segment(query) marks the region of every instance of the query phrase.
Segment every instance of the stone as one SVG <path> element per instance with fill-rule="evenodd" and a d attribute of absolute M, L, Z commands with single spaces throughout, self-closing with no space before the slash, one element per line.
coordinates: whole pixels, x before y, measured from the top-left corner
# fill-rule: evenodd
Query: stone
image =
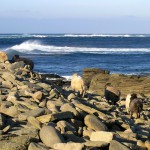
<path fill-rule="evenodd" d="M 146 150 L 147 149 L 145 143 L 143 141 L 139 140 L 137 142 L 137 146 L 139 149 Z"/>
<path fill-rule="evenodd" d="M 51 89 L 52 89 L 50 85 L 45 83 L 37 83 L 37 85 L 41 87 L 47 91 L 51 91 Z"/>
<path fill-rule="evenodd" d="M 2 81 L 2 86 L 6 88 L 12 89 L 14 85 L 9 81 Z"/>
<path fill-rule="evenodd" d="M 74 134 L 76 132 L 76 128 L 66 121 L 62 120 L 57 122 L 57 128 L 58 126 L 61 130 L 61 134 L 62 133 L 69 131 L 72 131 Z"/>
<path fill-rule="evenodd" d="M 109 143 L 113 140 L 113 133 L 111 132 L 99 131 L 95 131 L 97 132 L 92 132 L 90 138 L 91 141 L 103 141 Z"/>
<path fill-rule="evenodd" d="M 37 143 L 33 142 L 32 141 L 29 145 L 28 150 L 49 150 L 49 148 L 47 148 L 47 147 Z"/>
<path fill-rule="evenodd" d="M 10 92 L 7 97 L 7 101 L 11 101 L 9 102 L 15 103 L 18 97 L 19 97 L 17 91 L 13 91 L 15 92 Z"/>
<path fill-rule="evenodd" d="M 52 89 L 50 92 L 50 98 L 49 96 L 50 99 L 54 98 L 58 98 L 59 96 L 58 92 L 56 90 Z"/>
<path fill-rule="evenodd" d="M 73 99 L 77 98 L 76 97 L 74 93 L 71 93 L 68 97 L 67 99 L 70 101 Z"/>
<path fill-rule="evenodd" d="M 132 92 L 137 93 L 143 93 L 145 96 L 150 97 L 149 88 L 150 90 L 150 76 L 139 76 L 141 77 L 134 75 L 136 76 L 130 75 L 112 74 L 103 74 L 99 73 L 101 74 L 96 74 L 96 75 L 92 77 L 89 88 L 89 90 L 94 92 L 95 94 L 99 94 L 103 96 L 104 95 L 104 91 L 105 85 L 106 83 L 110 83 L 115 87 L 121 91 L 121 95 L 122 97 L 126 97 L 127 94 Z"/>
<path fill-rule="evenodd" d="M 41 101 L 43 94 L 41 91 L 36 91 L 38 92 L 35 92 L 32 96 L 35 101 Z"/>
<path fill-rule="evenodd" d="M 31 116 L 30 115 L 27 119 L 30 124 L 32 124 L 35 128 L 40 129 L 41 129 L 41 124 L 35 117 Z"/>
<path fill-rule="evenodd" d="M 90 84 L 91 81 L 93 77 L 97 74 L 109 74 L 109 71 L 103 70 L 99 68 L 85 68 L 84 67 L 82 76 L 84 80 L 87 87 L 89 88 Z"/>
<path fill-rule="evenodd" d="M 8 57 L 6 53 L 1 51 L 0 52 L 0 63 L 3 63 L 7 61 L 8 59 Z"/>
<path fill-rule="evenodd" d="M 103 113 L 102 112 L 95 109 L 91 107 L 86 105 L 87 104 L 83 104 L 76 100 L 76 101 L 73 102 L 74 105 L 78 108 L 86 112 L 87 113 L 91 114 L 95 114 L 96 113 L 100 119 L 101 118 L 103 120 L 108 120 L 108 117 Z"/>
<path fill-rule="evenodd" d="M 88 141 L 84 143 L 85 146 L 90 147 L 94 147 L 103 148 L 108 147 L 108 145 L 109 143 L 102 141 Z"/>
<path fill-rule="evenodd" d="M 28 111 L 24 113 L 21 113 L 18 117 L 19 120 L 26 120 L 29 116 L 36 117 L 43 115 L 45 112 L 44 108 L 36 108 L 38 109 Z"/>
<path fill-rule="evenodd" d="M 53 101 L 47 101 L 47 105 L 46 103 L 47 108 L 53 112 L 54 113 L 55 113 L 59 112 L 59 108 L 58 110 L 59 105 L 62 105 L 57 103 L 56 103 Z"/>
<path fill-rule="evenodd" d="M 78 116 L 79 114 L 75 108 L 70 104 L 68 103 L 66 103 L 62 105 L 60 109 L 62 112 L 65 112 L 69 110 L 69 111 L 73 113 L 74 116 Z"/>
<path fill-rule="evenodd" d="M 103 123 L 99 120 L 98 120 L 96 116 L 92 115 L 88 115 L 84 118 L 84 122 L 87 127 L 96 131 L 107 131 L 108 130 L 105 124 Z"/>
<path fill-rule="evenodd" d="M 84 144 L 79 143 L 75 143 L 72 142 L 68 143 L 58 143 L 54 145 L 54 149 L 59 150 L 82 150 L 84 148 Z"/>
<path fill-rule="evenodd" d="M 23 61 L 19 61 L 21 62 L 16 62 L 11 65 L 10 70 L 14 71 L 16 69 L 24 68 L 25 65 Z"/>
<path fill-rule="evenodd" d="M 68 139 L 65 141 L 69 142 L 82 143 L 84 143 L 86 140 L 82 137 L 76 136 L 75 134 L 71 133 L 66 133 L 62 135 L 65 137 L 63 138 Z"/>
<path fill-rule="evenodd" d="M 146 140 L 148 141 L 145 141 L 145 145 L 148 150 L 150 150 L 150 141 Z"/>
<path fill-rule="evenodd" d="M 52 114 L 46 114 L 48 115 L 43 115 L 36 118 L 38 120 L 42 123 L 46 123 L 50 122 L 51 118 L 52 118 Z"/>
<path fill-rule="evenodd" d="M 46 106 L 46 99 L 42 100 L 39 104 L 39 107 L 43 107 L 42 108 Z"/>
<path fill-rule="evenodd" d="M 129 150 L 131 149 L 127 147 L 119 142 L 115 140 L 112 140 L 110 143 L 109 150 Z"/>
<path fill-rule="evenodd" d="M 64 141 L 63 137 L 60 133 L 60 132 L 56 130 L 53 126 L 44 126 L 40 131 L 39 136 L 40 134 L 40 138 L 42 141 L 47 147 L 54 148 L 54 145 L 57 143 L 63 143 Z"/>
<path fill-rule="evenodd" d="M 5 116 L 0 113 L 0 130 L 4 127 L 6 120 L 6 118 L 4 117 Z"/>
<path fill-rule="evenodd" d="M 13 73 L 9 72 L 4 72 L 2 76 L 2 78 L 6 80 L 7 81 L 9 81 L 14 84 L 15 83 L 16 83 L 15 79 L 16 79 L 15 75 Z"/>
<path fill-rule="evenodd" d="M 7 141 L 1 141 L 0 144 L 0 149 L 3 150 L 27 150 L 26 146 L 22 144 L 18 143 L 11 142 L 6 140 Z"/>
<path fill-rule="evenodd" d="M 92 132 L 93 132 L 95 131 L 91 130 L 84 129 L 83 131 L 83 135 L 84 137 L 88 137 L 90 139 Z"/>
<path fill-rule="evenodd" d="M 1 106 L 1 111 L 2 113 L 12 117 L 17 117 L 15 116 L 19 115 L 20 111 L 18 110 L 16 106 L 5 106 L 7 105 L 3 106 L 5 105 Z"/>

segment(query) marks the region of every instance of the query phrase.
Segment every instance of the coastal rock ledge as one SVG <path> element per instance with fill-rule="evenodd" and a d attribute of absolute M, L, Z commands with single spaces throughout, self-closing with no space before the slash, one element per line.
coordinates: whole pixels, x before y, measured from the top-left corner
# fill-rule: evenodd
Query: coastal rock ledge
<path fill-rule="evenodd" d="M 104 88 L 106 83 L 111 83 L 113 87 L 114 87 L 120 90 L 121 92 L 121 96 L 124 97 L 128 94 L 132 92 L 134 92 L 140 94 L 145 95 L 145 96 L 150 98 L 150 76 L 142 76 L 132 75 L 114 74 L 110 74 L 109 71 L 101 70 L 103 69 L 93 68 L 85 68 L 87 69 L 83 69 L 83 77 L 86 82 L 85 82 L 88 88 L 89 86 L 89 91 L 91 91 L 94 93 L 96 93 L 102 95 L 104 94 Z"/>

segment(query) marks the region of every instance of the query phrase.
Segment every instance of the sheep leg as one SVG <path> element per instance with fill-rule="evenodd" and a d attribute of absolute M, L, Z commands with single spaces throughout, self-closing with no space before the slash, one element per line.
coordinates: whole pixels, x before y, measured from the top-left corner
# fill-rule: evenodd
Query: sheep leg
<path fill-rule="evenodd" d="M 132 114 L 131 110 L 129 113 L 130 115 L 130 119 L 131 119 L 133 114 Z"/>

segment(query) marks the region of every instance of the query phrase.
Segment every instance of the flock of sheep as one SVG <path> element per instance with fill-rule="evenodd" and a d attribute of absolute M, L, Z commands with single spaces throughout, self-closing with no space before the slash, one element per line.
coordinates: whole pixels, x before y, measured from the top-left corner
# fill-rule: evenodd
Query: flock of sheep
<path fill-rule="evenodd" d="M 126 106 L 127 113 L 129 113 L 132 118 L 133 113 L 137 114 L 136 115 L 136 118 L 140 118 L 140 112 L 141 112 L 143 107 L 142 100 L 142 99 L 137 97 L 137 94 L 133 93 L 127 95 L 126 100 L 125 106 Z M 108 82 L 105 86 L 105 89 L 104 94 L 105 98 L 108 102 L 108 103 L 112 105 L 116 105 L 116 101 L 117 103 L 120 99 L 120 95 L 121 95 L 120 91 L 115 88 L 109 83 Z M 71 88 L 76 92 L 80 93 L 80 94 L 83 98 L 86 92 L 86 86 L 84 81 L 82 77 L 81 77 L 76 73 L 74 74 L 73 75 L 71 81 Z"/>

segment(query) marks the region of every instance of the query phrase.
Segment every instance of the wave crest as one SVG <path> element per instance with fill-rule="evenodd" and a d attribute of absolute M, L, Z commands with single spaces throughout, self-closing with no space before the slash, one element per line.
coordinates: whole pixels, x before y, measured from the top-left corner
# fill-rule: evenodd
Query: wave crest
<path fill-rule="evenodd" d="M 59 46 L 45 45 L 43 44 L 39 41 L 33 41 L 29 40 L 31 41 L 26 41 L 18 45 L 15 45 L 11 47 L 6 49 L 6 51 L 17 51 L 21 53 L 30 54 L 61 54 L 78 53 L 85 53 L 102 54 L 118 54 L 135 53 L 150 53 L 150 48 L 95 48 L 79 47 L 75 47 Z"/>

